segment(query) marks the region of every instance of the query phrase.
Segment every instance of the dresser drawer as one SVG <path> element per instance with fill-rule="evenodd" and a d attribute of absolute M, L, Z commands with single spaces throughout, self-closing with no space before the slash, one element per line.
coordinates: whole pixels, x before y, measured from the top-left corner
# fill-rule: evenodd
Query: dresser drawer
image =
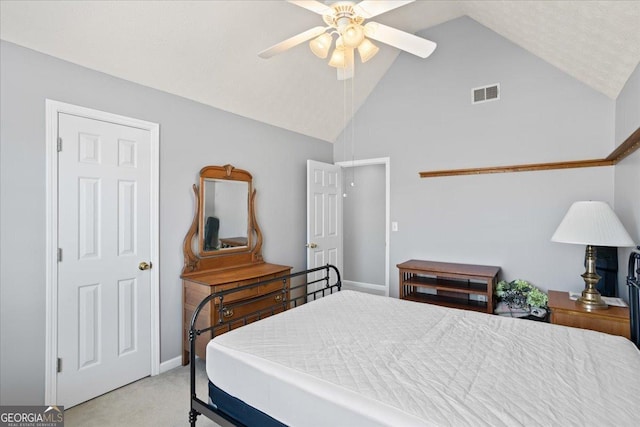
<path fill-rule="evenodd" d="M 208 286 L 198 283 L 187 281 L 185 281 L 185 298 L 184 303 L 194 308 L 205 298 L 210 294 L 236 288 L 260 281 L 261 280 L 249 280 L 233 282 L 226 284 L 214 286 Z M 229 294 L 230 295 L 225 296 L 225 301 L 229 302 L 251 298 L 259 294 L 258 287 L 254 287 Z"/>
<path fill-rule="evenodd" d="M 275 313 L 283 311 L 284 307 L 280 306 L 268 310 L 266 309 L 282 301 L 282 293 L 274 293 L 276 294 L 256 298 L 251 300 L 236 302 L 224 307 L 222 311 L 222 321 L 227 322 L 232 321 L 231 329 L 240 326 L 246 323 L 250 323 Z M 217 307 L 213 314 L 214 322 L 218 324 L 220 312 Z"/>

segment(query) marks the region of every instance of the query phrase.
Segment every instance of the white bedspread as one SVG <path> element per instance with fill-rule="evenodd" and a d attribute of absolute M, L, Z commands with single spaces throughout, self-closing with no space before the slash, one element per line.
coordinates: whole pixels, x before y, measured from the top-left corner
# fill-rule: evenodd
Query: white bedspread
<path fill-rule="evenodd" d="M 290 426 L 398 426 L 421 425 L 456 426 L 640 426 L 640 352 L 625 338 L 584 330 L 447 308 L 348 291 L 343 291 L 217 337 L 207 346 L 207 372 L 211 381 L 225 391 Z"/>

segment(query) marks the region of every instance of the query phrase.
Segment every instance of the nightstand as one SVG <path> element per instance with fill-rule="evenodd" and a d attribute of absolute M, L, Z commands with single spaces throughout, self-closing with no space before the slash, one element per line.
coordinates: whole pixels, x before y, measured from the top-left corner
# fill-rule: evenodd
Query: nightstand
<path fill-rule="evenodd" d="M 551 311 L 551 323 L 561 325 L 593 330 L 614 335 L 619 335 L 630 339 L 630 319 L 628 307 L 619 307 L 611 306 L 607 309 L 588 311 L 580 304 L 569 298 L 569 293 L 560 291 L 548 291 L 549 300 L 548 305 Z"/>

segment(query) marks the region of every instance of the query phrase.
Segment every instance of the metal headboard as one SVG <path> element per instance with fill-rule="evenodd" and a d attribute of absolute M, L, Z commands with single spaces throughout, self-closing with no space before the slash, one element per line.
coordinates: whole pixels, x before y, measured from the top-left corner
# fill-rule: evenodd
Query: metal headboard
<path fill-rule="evenodd" d="M 626 283 L 629 288 L 630 325 L 631 329 L 631 339 L 639 349 L 640 347 L 640 297 L 639 293 L 640 289 L 640 253 L 632 251 L 629 258 L 628 269 L 628 273 Z M 640 250 L 640 245 L 636 249 Z"/>
<path fill-rule="evenodd" d="M 288 308 L 293 308 L 341 290 L 342 284 L 339 270 L 334 265 L 327 265 L 298 272 L 210 294 L 199 303 L 192 316 L 189 332 L 190 352 L 190 391 L 191 403 L 189 415 L 189 422 L 191 427 L 195 427 L 198 415 L 204 415 L 222 427 L 231 427 L 238 426 L 237 421 L 230 416 L 212 407 L 197 397 L 196 393 L 195 352 L 195 343 L 196 337 L 209 331 L 214 338 L 216 332 L 216 328 L 225 327 L 229 330 L 240 324 L 245 325 L 253 320 L 269 316 Z M 224 320 L 224 311 L 230 308 L 241 306 L 247 302 L 239 302 L 225 303 L 225 296 L 270 284 L 281 281 L 283 288 L 253 299 L 253 301 L 265 299 L 273 300 L 273 296 L 278 294 L 282 295 L 278 302 L 267 307 L 247 314 L 236 320 Z M 219 319 L 218 323 L 201 329 L 196 328 L 197 319 L 200 313 L 213 299 L 218 301 Z M 300 276 L 307 279 L 296 285 L 290 283 L 290 279 Z"/>

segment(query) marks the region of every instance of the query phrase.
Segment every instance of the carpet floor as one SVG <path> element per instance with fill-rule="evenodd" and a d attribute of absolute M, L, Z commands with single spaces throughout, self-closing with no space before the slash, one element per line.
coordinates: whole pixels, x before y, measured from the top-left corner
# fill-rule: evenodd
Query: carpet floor
<path fill-rule="evenodd" d="M 66 410 L 64 414 L 65 427 L 89 427 L 128 426 L 143 427 L 150 426 L 171 427 L 188 426 L 189 398 L 189 366 L 182 366 L 153 377 L 147 377 L 86 402 Z M 196 364 L 197 382 L 197 394 L 200 399 L 207 401 L 207 380 L 204 361 L 198 360 Z M 202 427 L 210 427 L 218 425 L 202 415 L 198 417 L 197 426 Z"/>

